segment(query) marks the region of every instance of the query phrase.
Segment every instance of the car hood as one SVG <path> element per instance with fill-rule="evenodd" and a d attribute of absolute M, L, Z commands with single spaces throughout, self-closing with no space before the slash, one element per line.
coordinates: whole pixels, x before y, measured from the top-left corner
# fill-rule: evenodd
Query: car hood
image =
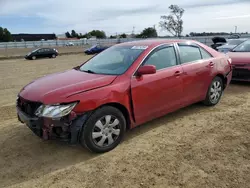
<path fill-rule="evenodd" d="M 232 65 L 246 65 L 250 66 L 250 52 L 229 52 L 228 55 L 232 60 Z"/>
<path fill-rule="evenodd" d="M 232 49 L 237 45 L 223 45 L 219 47 L 216 48 L 219 49 Z"/>
<path fill-rule="evenodd" d="M 83 92 L 106 86 L 112 83 L 117 76 L 111 75 L 106 75 L 94 74 L 83 72 L 73 69 L 67 71 L 48 75 L 33 81 L 27 85 L 20 91 L 19 95 L 23 98 L 27 100 L 34 101 L 39 101 L 45 104 L 52 103 L 53 99 L 58 102 L 63 102 L 63 99 L 67 98 L 70 96 Z"/>
<path fill-rule="evenodd" d="M 226 39 L 223 37 L 213 37 L 212 39 L 213 43 L 226 43 Z"/>

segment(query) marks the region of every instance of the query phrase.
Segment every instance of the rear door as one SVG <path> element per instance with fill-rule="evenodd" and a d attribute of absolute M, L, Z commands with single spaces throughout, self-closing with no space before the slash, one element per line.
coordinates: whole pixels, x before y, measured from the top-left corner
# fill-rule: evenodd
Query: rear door
<path fill-rule="evenodd" d="M 201 47 L 195 44 L 189 43 L 178 43 L 179 58 L 180 58 L 181 65 L 183 69 L 183 86 L 185 95 L 183 99 L 184 99 L 185 106 L 186 105 L 194 103 L 204 99 L 205 96 L 208 89 L 209 83 L 210 85 L 211 79 L 212 69 L 214 65 L 213 61 L 213 57 L 207 51 Z"/>
<path fill-rule="evenodd" d="M 51 57 L 52 53 L 52 50 L 48 48 L 45 48 L 43 53 L 43 57 Z"/>
<path fill-rule="evenodd" d="M 36 54 L 37 58 L 45 57 L 44 56 L 44 49 L 39 49 Z"/>
<path fill-rule="evenodd" d="M 146 65 L 155 65 L 157 70 L 155 74 L 148 75 L 144 75 L 139 77 L 133 75 L 131 82 L 131 88 L 132 96 L 135 118 L 137 123 L 139 124 L 163 115 L 169 112 L 179 108 L 181 105 L 181 100 L 183 96 L 182 77 L 181 75 L 183 71 L 181 65 L 179 65 L 177 60 L 175 47 L 172 45 L 166 45 L 157 48 L 150 53 L 147 57 L 142 63 L 141 66 Z"/>

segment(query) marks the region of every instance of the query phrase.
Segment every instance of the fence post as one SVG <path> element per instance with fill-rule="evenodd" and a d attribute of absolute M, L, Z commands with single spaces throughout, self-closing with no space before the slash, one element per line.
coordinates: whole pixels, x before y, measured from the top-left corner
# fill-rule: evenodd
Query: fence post
<path fill-rule="evenodd" d="M 5 47 L 5 52 L 6 56 L 8 56 L 7 51 L 7 47 L 8 47 L 6 42 Z"/>

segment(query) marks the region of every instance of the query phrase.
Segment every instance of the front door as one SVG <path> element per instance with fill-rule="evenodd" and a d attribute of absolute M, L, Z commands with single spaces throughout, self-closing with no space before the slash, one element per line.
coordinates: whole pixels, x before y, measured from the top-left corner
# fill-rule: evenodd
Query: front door
<path fill-rule="evenodd" d="M 136 123 L 139 124 L 163 115 L 180 107 L 183 94 L 182 81 L 182 67 L 177 62 L 176 53 L 175 49 L 173 45 L 166 45 L 157 48 L 149 54 L 149 55 L 144 61 L 141 66 L 146 65 L 155 65 L 157 70 L 155 74 L 147 75 L 143 75 L 139 77 L 133 75 L 131 82 L 132 98 Z"/>

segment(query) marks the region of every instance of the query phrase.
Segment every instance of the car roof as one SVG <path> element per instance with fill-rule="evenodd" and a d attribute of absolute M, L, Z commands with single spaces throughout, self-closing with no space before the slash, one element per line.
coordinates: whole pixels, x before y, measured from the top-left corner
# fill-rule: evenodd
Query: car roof
<path fill-rule="evenodd" d="M 227 41 L 236 40 L 240 40 L 245 41 L 243 40 L 248 40 L 248 38 L 234 38 L 236 39 L 229 38 L 231 39 L 227 39 Z"/>
<path fill-rule="evenodd" d="M 151 47 L 156 46 L 163 44 L 168 44 L 180 42 L 183 43 L 190 42 L 195 43 L 197 44 L 198 42 L 193 40 L 177 39 L 147 39 L 143 40 L 140 40 L 128 42 L 126 42 L 118 44 L 116 45 L 123 46 L 131 45 L 142 46 L 147 46 Z"/>

